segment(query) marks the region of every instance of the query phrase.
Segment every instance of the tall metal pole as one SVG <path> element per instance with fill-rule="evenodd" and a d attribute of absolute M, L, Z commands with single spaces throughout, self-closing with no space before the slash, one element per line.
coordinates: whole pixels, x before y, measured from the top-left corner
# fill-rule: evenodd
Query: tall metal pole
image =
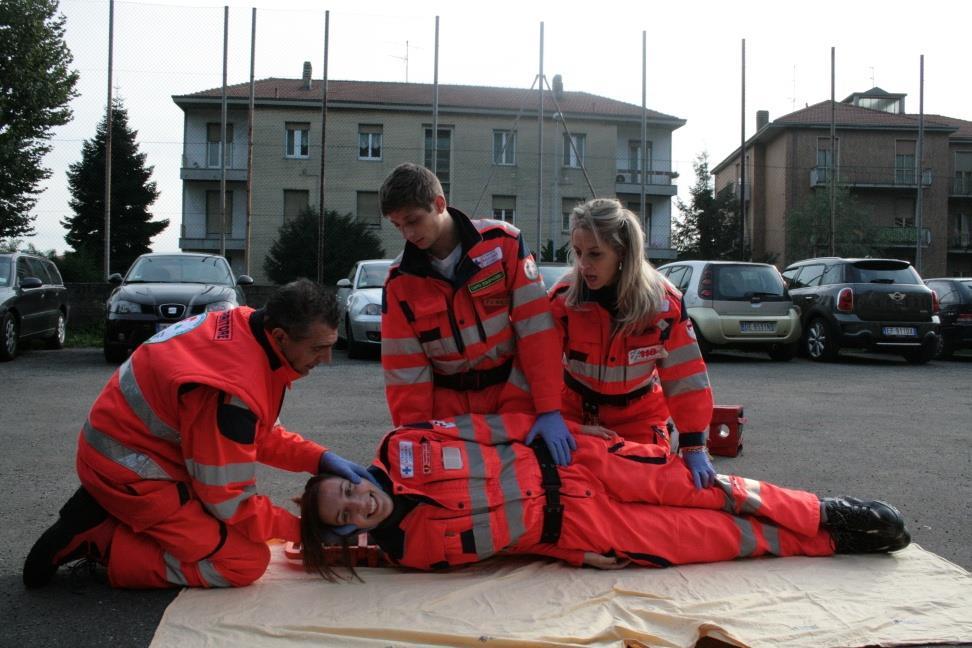
<path fill-rule="evenodd" d="M 647 51 L 646 30 L 642 30 L 642 37 L 643 62 L 642 69 L 642 102 L 641 125 L 641 136 L 639 160 L 640 172 L 640 211 L 645 224 L 646 234 L 645 247 L 652 248 L 652 217 L 646 210 L 646 178 L 649 167 L 649 161 L 647 149 L 647 107 L 646 103 L 647 83 Z"/>
<path fill-rule="evenodd" d="M 745 134 L 746 112 L 745 93 L 746 89 L 745 74 L 746 69 L 745 54 L 745 39 L 742 39 L 741 44 L 741 132 L 740 161 L 739 194 L 739 203 L 740 225 L 739 256 L 740 260 L 745 260 L 746 208 L 745 196 L 746 192 L 746 139 Z"/>
<path fill-rule="evenodd" d="M 324 55 L 322 84 L 321 140 L 319 191 L 317 274 L 317 282 L 323 285 L 324 281 L 325 247 L 325 180 L 326 158 L 326 137 L 327 115 L 329 37 L 329 10 L 325 10 L 324 42 Z"/>
<path fill-rule="evenodd" d="M 541 20 L 540 27 L 539 53 L 538 114 L 538 143 L 537 186 L 537 242 L 535 250 L 538 257 L 542 254 L 542 216 L 543 212 L 542 203 L 542 197 L 543 183 L 542 179 L 543 149 L 543 98 L 544 76 L 543 64 L 544 46 L 544 24 Z"/>
<path fill-rule="evenodd" d="M 438 160 L 437 152 L 438 146 L 438 100 L 439 96 L 438 75 L 439 53 L 439 16 L 435 17 L 435 40 L 434 63 L 433 99 L 432 132 L 432 169 L 433 173 L 438 174 L 437 164 Z M 475 213 L 471 215 L 475 218 Z"/>
<path fill-rule="evenodd" d="M 251 23 L 251 46 L 250 69 L 249 104 L 247 144 L 247 186 L 246 219 L 244 253 L 244 274 L 251 275 L 251 244 L 253 168 L 253 139 L 255 112 L 255 62 L 256 20 L 257 10 L 254 6 L 252 10 Z"/>
<path fill-rule="evenodd" d="M 829 179 L 829 252 L 831 256 L 836 256 L 836 195 L 837 173 L 836 126 L 835 72 L 835 47 L 831 47 L 831 112 L 830 135 L 830 155 L 831 159 Z"/>
<path fill-rule="evenodd" d="M 109 26 L 108 49 L 108 75 L 105 150 L 104 216 L 104 273 L 106 280 L 110 274 L 110 220 L 111 198 L 111 169 L 112 147 L 113 103 L 113 34 L 114 0 L 109 0 Z"/>
<path fill-rule="evenodd" d="M 226 257 L 226 225 L 227 221 L 226 214 L 226 153 L 228 149 L 226 140 L 227 134 L 227 96 L 226 91 L 227 85 L 228 47 L 228 20 L 229 8 L 227 4 L 224 8 L 223 60 L 222 78 L 221 113 L 220 161 L 220 255 Z"/>
<path fill-rule="evenodd" d="M 919 129 L 916 156 L 916 173 L 917 187 L 915 216 L 916 238 L 915 269 L 922 275 L 923 269 L 922 234 L 923 230 L 923 155 L 924 121 L 923 99 L 924 95 L 924 55 L 920 55 L 920 62 L 919 122 Z"/>

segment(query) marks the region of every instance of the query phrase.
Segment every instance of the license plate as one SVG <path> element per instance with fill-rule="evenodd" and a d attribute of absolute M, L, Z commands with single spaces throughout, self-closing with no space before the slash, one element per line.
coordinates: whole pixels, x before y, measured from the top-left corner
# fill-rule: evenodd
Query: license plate
<path fill-rule="evenodd" d="M 156 328 L 156 332 L 158 332 L 172 325 L 172 323 L 157 323 Z"/>
<path fill-rule="evenodd" d="M 884 336 L 899 337 L 917 337 L 917 329 L 914 327 L 883 327 L 882 331 Z"/>
<path fill-rule="evenodd" d="M 747 321 L 740 322 L 740 332 L 763 332 L 770 333 L 775 332 L 776 326 L 776 322 Z"/>

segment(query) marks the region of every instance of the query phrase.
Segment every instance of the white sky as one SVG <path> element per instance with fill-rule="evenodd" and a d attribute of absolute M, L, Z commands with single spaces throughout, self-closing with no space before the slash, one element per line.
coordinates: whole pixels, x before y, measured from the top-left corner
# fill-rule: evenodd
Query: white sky
<path fill-rule="evenodd" d="M 972 16 L 972 2 L 936 0 L 920 2 L 858 0 L 795 2 L 791 0 L 735 2 L 692 0 L 665 3 L 609 0 L 563 3 L 431 1 L 339 0 L 330 3 L 305 0 L 230 0 L 229 84 L 248 81 L 251 6 L 258 8 L 256 77 L 299 77 L 303 61 L 312 61 L 315 79 L 322 74 L 324 10 L 330 10 L 329 78 L 404 82 L 406 41 L 408 45 L 408 81 L 432 83 L 435 15 L 440 17 L 439 83 L 529 88 L 538 70 L 540 22 L 544 23 L 544 71 L 548 78 L 561 73 L 566 90 L 585 91 L 641 105 L 642 30 L 648 37 L 648 107 L 687 120 L 687 124 L 673 133 L 673 170 L 679 171 L 679 194 L 684 200 L 693 181 L 692 163 L 698 153 L 708 151 L 712 166 L 733 151 L 740 141 L 740 40 L 746 38 L 746 136 L 754 133 L 756 109 L 767 109 L 771 119 L 830 98 L 830 47 L 836 47 L 836 100 L 877 85 L 889 92 L 907 93 L 907 111 L 918 113 L 920 54 L 925 56 L 925 112 L 972 120 L 967 32 Z M 181 215 L 181 164 L 183 115 L 170 98 L 221 85 L 223 4 L 183 2 L 115 2 L 115 88 L 129 109 L 130 121 L 162 194 L 152 210 L 157 217 L 170 219 L 170 227 L 153 241 L 155 251 L 177 250 Z M 66 19 L 66 38 L 81 76 L 72 122 L 54 132 L 53 149 L 44 162 L 53 172 L 35 208 L 37 235 L 26 240 L 41 249 L 66 249 L 60 220 L 71 214 L 65 171 L 80 158 L 82 141 L 91 138 L 104 112 L 107 84 L 108 0 L 60 0 Z"/>

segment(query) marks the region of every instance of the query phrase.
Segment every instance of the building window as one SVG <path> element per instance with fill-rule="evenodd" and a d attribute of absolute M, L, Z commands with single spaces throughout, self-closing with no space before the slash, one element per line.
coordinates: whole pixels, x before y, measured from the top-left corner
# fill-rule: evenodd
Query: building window
<path fill-rule="evenodd" d="M 222 160 L 220 156 L 221 123 L 207 123 L 207 139 L 206 166 L 209 168 L 221 168 L 222 164 Z M 226 144 L 225 148 L 226 164 L 228 168 L 232 167 L 233 157 L 233 124 L 227 122 L 226 127 Z"/>
<path fill-rule="evenodd" d="M 451 185 L 451 128 L 439 128 L 436 145 L 437 160 L 435 169 L 432 168 L 432 129 L 427 127 L 424 131 L 424 165 L 434 171 L 442 186 L 445 197 L 449 201 Z"/>
<path fill-rule="evenodd" d="M 508 223 L 515 224 L 516 210 L 516 197 L 509 195 L 493 195 L 492 202 L 493 215 L 494 219 L 504 221 Z"/>
<path fill-rule="evenodd" d="M 219 237 L 222 231 L 226 236 L 232 234 L 232 218 L 233 210 L 232 191 L 225 191 L 225 219 L 221 218 L 220 209 L 219 190 L 206 190 L 206 223 L 207 237 Z"/>
<path fill-rule="evenodd" d="M 309 131 L 310 125 L 307 123 L 286 123 L 286 149 L 285 156 L 289 158 L 309 158 Z"/>
<path fill-rule="evenodd" d="M 364 160 L 382 160 L 382 145 L 383 125 L 359 125 L 359 147 L 358 158 Z"/>
<path fill-rule="evenodd" d="M 562 198 L 562 232 L 567 233 L 570 229 L 570 214 L 577 205 L 584 202 L 584 198 Z"/>
<path fill-rule="evenodd" d="M 915 178 L 916 144 L 915 140 L 895 140 L 895 184 L 904 185 L 910 185 L 915 184 Z"/>
<path fill-rule="evenodd" d="M 305 190 L 285 190 L 283 192 L 284 203 L 283 216 L 284 222 L 288 222 L 296 218 L 309 208 L 309 191 Z"/>
<path fill-rule="evenodd" d="M 574 134 L 570 135 L 564 132 L 564 145 L 563 166 L 573 168 L 582 168 L 586 155 L 586 134 Z"/>
<path fill-rule="evenodd" d="M 915 203 L 913 198 L 899 198 L 894 201 L 893 210 L 893 223 L 894 227 L 915 227 Z"/>
<path fill-rule="evenodd" d="M 832 170 L 835 168 L 835 157 L 831 148 L 831 141 L 829 137 L 823 138 L 817 138 L 816 164 L 819 182 L 829 182 Z M 837 158 L 839 161 L 839 139 L 835 139 L 836 145 L 836 149 L 838 154 Z"/>
<path fill-rule="evenodd" d="M 498 165 L 515 165 L 516 132 L 508 130 L 493 130 L 493 164 Z"/>
<path fill-rule="evenodd" d="M 623 182 L 637 184 L 641 182 L 640 172 L 642 169 L 643 157 L 641 154 L 641 140 L 629 140 L 628 145 L 628 156 L 625 168 L 619 168 L 619 174 L 624 176 Z M 646 142 L 647 158 L 647 163 L 646 168 L 650 172 L 652 168 L 652 142 Z M 652 184 L 652 178 L 648 176 L 646 184 Z"/>
<path fill-rule="evenodd" d="M 355 217 L 357 221 L 371 228 L 380 228 L 381 224 L 381 214 L 379 202 L 379 197 L 377 192 L 372 192 L 358 191 L 356 198 L 356 208 Z"/>
<path fill-rule="evenodd" d="M 972 151 L 956 151 L 954 161 L 955 177 L 953 193 L 960 195 L 972 195 Z"/>

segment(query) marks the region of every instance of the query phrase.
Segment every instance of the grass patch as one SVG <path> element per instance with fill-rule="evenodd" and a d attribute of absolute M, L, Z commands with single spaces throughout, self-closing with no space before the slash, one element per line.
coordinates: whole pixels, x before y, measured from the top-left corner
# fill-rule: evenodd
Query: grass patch
<path fill-rule="evenodd" d="M 69 326 L 66 334 L 65 347 L 70 348 L 89 348 L 93 347 L 102 348 L 104 340 L 104 323 L 100 322 L 97 324 L 89 324 L 82 327 L 76 328 Z"/>

